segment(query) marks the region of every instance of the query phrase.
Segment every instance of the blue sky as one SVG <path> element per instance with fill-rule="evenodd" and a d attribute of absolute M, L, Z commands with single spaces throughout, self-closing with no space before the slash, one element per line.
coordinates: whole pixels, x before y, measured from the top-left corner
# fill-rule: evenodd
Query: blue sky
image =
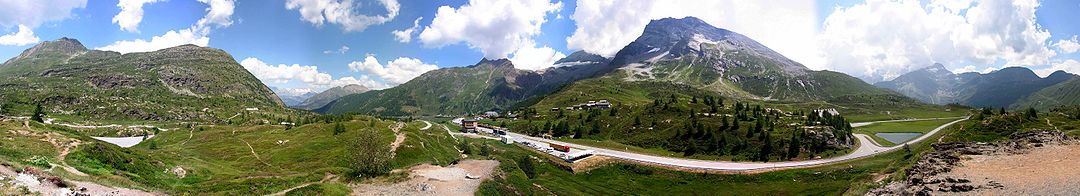
<path fill-rule="evenodd" d="M 666 17 L 696 16 L 716 26 L 742 33 L 811 68 L 844 72 L 871 82 L 886 79 L 937 62 L 957 71 L 987 72 L 1009 66 L 1026 66 L 1043 75 L 1060 68 L 1075 73 L 1080 72 L 1075 36 L 1080 34 L 1080 2 L 1073 0 L 1018 1 L 995 4 L 989 0 L 894 1 L 832 0 L 808 1 L 795 0 L 745 1 L 611 1 L 451 0 L 429 1 L 365 0 L 165 0 L 141 4 L 142 17 L 132 31 L 123 29 L 114 19 L 122 10 L 118 1 L 27 0 L 0 7 L 23 7 L 0 16 L 0 58 L 10 58 L 39 42 L 68 37 L 79 39 L 86 47 L 131 52 L 154 50 L 176 44 L 189 43 L 224 49 L 264 82 L 286 94 L 321 90 L 343 84 L 360 84 L 376 88 L 391 87 L 431 69 L 471 65 L 483 58 L 511 58 L 521 69 L 542 69 L 578 49 L 609 56 L 639 35 L 648 20 Z M 417 18 L 421 18 L 406 43 L 391 32 L 409 29 Z M 1034 10 L 1034 16 L 1026 19 L 1025 10 Z M 993 27 L 1013 27 L 1014 32 Z M 29 31 L 20 33 L 20 25 Z M 328 2 L 339 7 L 325 7 Z"/>

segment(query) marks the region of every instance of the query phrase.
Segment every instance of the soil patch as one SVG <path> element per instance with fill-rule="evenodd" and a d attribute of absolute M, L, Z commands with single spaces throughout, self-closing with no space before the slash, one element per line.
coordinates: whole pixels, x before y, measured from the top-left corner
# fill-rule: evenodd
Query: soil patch
<path fill-rule="evenodd" d="M 426 164 L 413 167 L 409 169 L 410 173 L 409 178 L 401 182 L 392 183 L 378 182 L 374 183 L 353 185 L 353 195 L 468 195 L 474 195 L 483 180 L 490 179 L 495 168 L 499 165 L 499 161 L 489 160 L 462 160 L 458 164 L 447 167 L 443 167 Z"/>
<path fill-rule="evenodd" d="M 1080 195 L 1080 170 L 1076 170 L 1075 166 L 1080 164 L 1080 146 L 1077 139 L 1068 136 L 1058 131 L 1032 131 L 1012 135 L 1009 140 L 993 143 L 960 142 L 932 144 L 934 151 L 924 154 L 914 166 L 907 170 L 908 178 L 902 181 L 890 183 L 882 187 L 869 191 L 866 195 L 948 195 L 959 194 L 968 195 L 972 194 L 1007 195 Z"/>

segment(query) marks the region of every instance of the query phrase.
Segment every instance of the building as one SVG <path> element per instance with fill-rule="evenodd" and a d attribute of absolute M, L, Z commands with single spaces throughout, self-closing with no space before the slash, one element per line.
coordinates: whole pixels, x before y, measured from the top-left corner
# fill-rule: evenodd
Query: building
<path fill-rule="evenodd" d="M 508 135 L 502 135 L 501 138 L 502 142 L 504 142 L 506 144 L 513 144 L 514 142 L 513 137 L 512 137 Z"/>
<path fill-rule="evenodd" d="M 489 112 L 485 112 L 484 115 L 485 116 L 489 118 L 495 118 L 499 117 L 499 113 L 494 111 L 487 111 Z"/>
<path fill-rule="evenodd" d="M 463 120 L 462 121 L 462 132 L 475 132 L 477 131 L 477 127 L 478 125 L 477 120 L 473 119 L 465 119 Z"/>

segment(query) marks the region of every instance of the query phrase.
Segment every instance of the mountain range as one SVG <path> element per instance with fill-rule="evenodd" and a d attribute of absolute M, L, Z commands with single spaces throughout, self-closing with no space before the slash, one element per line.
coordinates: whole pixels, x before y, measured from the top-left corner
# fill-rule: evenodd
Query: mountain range
<path fill-rule="evenodd" d="M 1034 107 L 1045 109 L 1063 102 L 1054 100 L 1076 100 L 1079 96 L 1074 95 L 1076 88 L 1069 85 L 1075 83 L 1076 75 L 1060 71 L 1055 72 L 1046 77 L 1040 77 L 1031 70 L 1023 67 L 1010 67 L 984 74 L 972 72 L 956 74 L 948 70 L 941 64 L 935 64 L 925 68 L 913 71 L 898 77 L 890 81 L 875 83 L 878 87 L 886 88 L 927 103 L 938 104 L 944 104 L 955 103 L 977 107 L 1010 108 L 1021 108 Z"/>
<path fill-rule="evenodd" d="M 11 109 L 4 112 L 10 115 L 28 115 L 37 104 L 41 104 L 49 115 L 92 116 L 98 119 L 133 120 L 196 120 L 209 121 L 220 120 L 249 108 L 259 108 L 263 112 L 284 111 L 283 103 L 271 90 L 235 61 L 232 56 L 222 50 L 191 45 L 183 45 L 155 51 L 122 54 L 108 51 L 88 50 L 76 39 L 62 38 L 54 41 L 46 41 L 27 49 L 19 55 L 0 64 L 0 103 Z"/>
<path fill-rule="evenodd" d="M 297 103 L 289 106 L 290 107 L 307 110 L 312 110 L 320 108 L 330 103 L 335 100 L 345 96 L 366 92 L 370 90 L 370 89 L 364 86 L 356 84 L 350 84 L 348 85 L 335 87 L 328 89 L 316 94 L 313 93 L 305 94 L 306 98 Z"/>
<path fill-rule="evenodd" d="M 712 26 L 693 16 L 680 19 L 668 18 L 650 21 L 640 37 L 622 49 L 611 59 L 580 51 L 558 61 L 556 67 L 538 71 L 516 70 L 510 61 L 505 59 L 493 60 L 485 59 L 472 66 L 434 70 L 396 87 L 343 97 L 315 111 L 326 113 L 354 112 L 387 115 L 426 115 L 476 113 L 481 111 L 505 109 L 515 106 L 525 106 L 540 101 L 545 96 L 580 80 L 599 77 L 614 78 L 627 83 L 645 81 L 677 84 L 720 94 L 724 96 L 760 100 L 797 101 L 818 101 L 853 95 L 895 95 L 895 93 L 875 87 L 858 79 L 838 72 L 810 70 L 802 65 L 741 34 Z"/>
<path fill-rule="evenodd" d="M 581 52 L 576 52 L 557 62 L 558 66 L 538 71 L 521 70 L 514 67 L 511 61 L 504 59 L 484 59 L 472 66 L 462 67 L 444 68 L 427 72 L 401 85 L 391 88 L 350 95 L 338 99 L 315 111 L 325 113 L 336 113 L 355 112 L 394 116 L 411 115 L 443 115 L 473 113 L 489 110 L 496 110 L 509 108 L 522 101 L 549 93 L 568 83 L 610 71 L 609 62 L 606 58 Z"/>

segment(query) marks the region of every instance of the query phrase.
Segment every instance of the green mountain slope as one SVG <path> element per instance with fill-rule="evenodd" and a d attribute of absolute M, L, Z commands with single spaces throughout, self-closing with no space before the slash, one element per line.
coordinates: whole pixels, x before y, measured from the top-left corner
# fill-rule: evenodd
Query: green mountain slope
<path fill-rule="evenodd" d="M 505 109 L 528 99 L 545 95 L 568 83 L 611 71 L 605 58 L 583 53 L 576 53 L 556 63 L 568 65 L 537 71 L 532 71 L 515 69 L 512 63 L 507 59 L 491 60 L 485 59 L 473 66 L 446 68 L 433 70 L 396 87 L 345 96 L 315 111 L 323 113 L 339 113 L 354 112 L 393 116 L 410 115 L 441 115 L 471 113 L 477 113 L 488 110 Z"/>
<path fill-rule="evenodd" d="M 1011 105 L 1011 108 L 1019 109 L 1028 108 L 1030 107 L 1045 111 L 1058 106 L 1080 105 L 1080 78 L 1074 78 L 1067 81 L 1048 87 L 1042 89 L 1026 97 L 1019 100 L 1015 103 Z"/>
<path fill-rule="evenodd" d="M 355 84 L 350 85 L 335 87 L 331 88 L 307 98 L 293 108 L 297 108 L 307 110 L 312 110 L 320 108 L 339 98 L 349 95 L 354 94 L 366 92 L 370 90 L 370 89 L 364 86 Z"/>
<path fill-rule="evenodd" d="M 0 102 L 5 105 L 4 114 L 27 116 L 36 104 L 40 103 L 50 116 L 93 117 L 100 120 L 171 120 L 194 121 L 221 121 L 248 108 L 258 108 L 257 113 L 272 113 L 284 111 L 283 104 L 274 93 L 240 65 L 227 53 L 221 50 L 190 45 L 185 45 L 149 52 L 123 54 L 105 51 L 87 50 L 78 40 L 63 38 L 55 41 L 46 41 L 25 51 L 20 55 L 5 62 L 0 68 Z"/>

